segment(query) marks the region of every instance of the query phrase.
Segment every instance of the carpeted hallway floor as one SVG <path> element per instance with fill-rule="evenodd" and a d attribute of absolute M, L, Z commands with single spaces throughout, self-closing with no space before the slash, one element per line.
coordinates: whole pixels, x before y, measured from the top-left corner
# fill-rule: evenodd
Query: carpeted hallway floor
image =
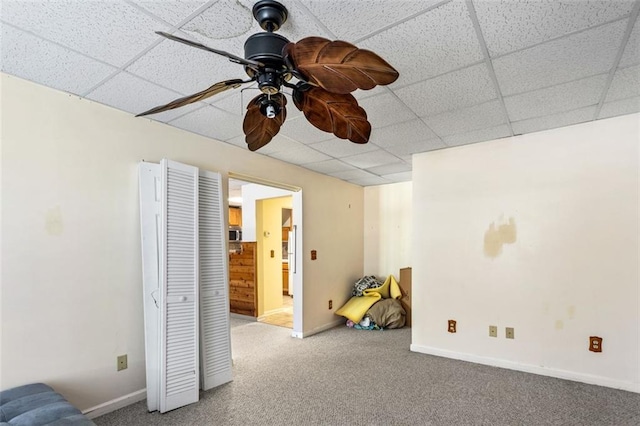
<path fill-rule="evenodd" d="M 93 420 L 99 425 L 438 425 L 586 425 L 637 426 L 640 422 L 640 394 L 633 393 L 409 352 L 410 329 L 375 331 L 361 331 L 339 327 L 302 340 L 291 338 L 289 329 L 254 322 L 232 319 L 232 337 L 235 381 L 202 394 L 198 403 L 164 414 L 148 413 L 143 401 Z"/>

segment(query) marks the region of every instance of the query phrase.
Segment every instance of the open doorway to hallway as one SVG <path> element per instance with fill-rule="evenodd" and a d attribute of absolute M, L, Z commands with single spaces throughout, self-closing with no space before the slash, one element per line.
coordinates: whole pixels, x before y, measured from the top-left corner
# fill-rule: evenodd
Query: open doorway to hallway
<path fill-rule="evenodd" d="M 302 285 L 301 262 L 297 248 L 301 246 L 301 225 L 302 211 L 301 192 L 238 179 L 229 178 L 229 221 L 230 225 L 229 258 L 229 289 L 230 311 L 232 315 L 292 329 L 292 336 L 301 337 L 302 325 Z M 239 232 L 241 237 L 235 241 Z"/>

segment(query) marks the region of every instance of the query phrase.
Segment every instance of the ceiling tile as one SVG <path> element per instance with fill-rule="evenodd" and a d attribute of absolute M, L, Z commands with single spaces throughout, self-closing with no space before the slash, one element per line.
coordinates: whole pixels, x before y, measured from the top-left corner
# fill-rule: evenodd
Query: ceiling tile
<path fill-rule="evenodd" d="M 429 117 L 423 119 L 433 131 L 440 136 L 447 136 L 462 133 L 466 133 L 470 131 L 493 127 L 505 123 L 506 119 L 505 115 L 499 101 L 491 101 L 482 104 L 452 111 Z"/>
<path fill-rule="evenodd" d="M 518 121 L 512 123 L 514 134 L 522 134 L 534 132 L 566 126 L 582 122 L 593 120 L 596 109 L 596 106 L 591 106 L 561 113 L 557 113 L 541 117 Z"/>
<path fill-rule="evenodd" d="M 330 157 L 306 146 L 302 146 L 295 149 L 275 152 L 269 156 L 294 164 L 303 165 L 309 163 L 313 163 L 330 159 Z"/>
<path fill-rule="evenodd" d="M 235 78 L 245 78 L 245 73 L 241 65 L 232 63 L 224 57 L 191 47 L 184 44 L 163 38 L 162 42 L 128 67 L 127 71 L 142 77 L 159 85 L 186 95 L 190 95 L 203 90 L 220 81 Z M 182 33 L 177 35 L 184 38 L 190 38 Z M 221 46 L 211 46 L 219 49 Z"/>
<path fill-rule="evenodd" d="M 8 1 L 2 0 L 2 20 L 49 40 L 115 66 L 121 66 L 136 56 L 157 39 L 154 30 L 168 30 L 167 26 L 144 14 L 134 7 L 120 0 L 104 1 L 81 1 L 63 0 L 46 2 L 36 1 Z"/>
<path fill-rule="evenodd" d="M 463 145 L 473 143 L 487 141 L 507 137 L 511 135 L 508 125 L 502 125 L 494 127 L 469 132 L 442 138 L 448 147 L 450 147 Z"/>
<path fill-rule="evenodd" d="M 373 89 L 365 90 L 357 90 L 351 93 L 359 102 L 364 99 L 374 96 L 381 95 L 389 92 L 389 88 L 387 86 L 383 86 L 377 85 Z"/>
<path fill-rule="evenodd" d="M 140 6 L 158 18 L 163 20 L 173 26 L 177 25 L 199 9 L 208 3 L 208 0 L 165 0 L 161 1 L 153 0 L 133 0 L 134 3 Z"/>
<path fill-rule="evenodd" d="M 485 63 L 477 65 L 443 75 L 402 88 L 394 90 L 399 97 L 419 116 L 433 115 L 442 112 L 457 108 L 473 105 L 496 98 L 496 92 Z"/>
<path fill-rule="evenodd" d="M 487 47 L 492 56 L 517 50 L 583 29 L 621 18 L 630 13 L 634 2 L 627 0 L 615 1 L 590 0 L 570 1 L 544 0 L 528 1 L 499 0 L 474 0 L 473 2 Z"/>
<path fill-rule="evenodd" d="M 304 167 L 317 172 L 325 174 L 346 171 L 350 170 L 354 170 L 353 166 L 345 164 L 343 161 L 332 159 L 318 162 L 305 164 Z"/>
<path fill-rule="evenodd" d="M 403 172 L 399 173 L 389 174 L 382 176 L 384 178 L 389 181 L 394 183 L 401 182 L 407 182 L 412 180 L 412 172 L 410 171 L 406 171 L 408 172 Z"/>
<path fill-rule="evenodd" d="M 252 2 L 247 0 L 238 1 L 236 0 L 217 0 L 213 5 L 184 24 L 180 29 L 193 35 L 197 34 L 206 38 L 203 40 L 224 40 L 242 36 L 243 37 L 255 32 L 261 31 L 256 20 L 254 20 L 252 13 Z"/>
<path fill-rule="evenodd" d="M 371 151 L 377 149 L 376 147 L 371 144 L 358 144 L 342 139 L 334 138 L 329 140 L 312 144 L 313 148 L 336 158 L 341 158 Z"/>
<path fill-rule="evenodd" d="M 399 161 L 397 157 L 386 152 L 382 150 L 376 150 L 365 153 L 343 158 L 342 160 L 347 163 L 351 164 L 359 168 L 363 168 L 364 169 L 391 163 L 395 163 Z"/>
<path fill-rule="evenodd" d="M 415 18 L 375 35 L 359 44 L 360 47 L 374 51 L 386 60 L 400 72 L 400 77 L 395 84 L 402 86 L 463 67 L 479 61 L 483 59 L 475 31 L 464 2 L 454 1 L 445 4 Z"/>
<path fill-rule="evenodd" d="M 364 99 L 359 101 L 359 105 L 367 111 L 367 119 L 371 124 L 373 128 L 378 128 L 405 121 L 414 117 L 411 111 L 392 93 L 385 93 L 380 95 Z"/>
<path fill-rule="evenodd" d="M 232 89 L 207 99 L 206 102 L 217 107 L 233 114 L 243 116 L 246 112 L 246 107 L 253 98 L 260 95 L 261 93 L 257 87 L 257 83 L 250 84 L 247 84 L 236 89 Z"/>
<path fill-rule="evenodd" d="M 5 24 L 1 24 L 2 44 L 0 62 L 2 71 L 49 87 L 75 94 L 82 94 L 114 72 L 115 68 L 99 62 L 14 28 Z"/>
<path fill-rule="evenodd" d="M 370 141 L 379 146 L 386 148 L 396 145 L 399 141 L 412 142 L 418 140 L 422 141 L 425 140 L 437 138 L 437 135 L 431 131 L 427 125 L 421 119 L 416 119 L 382 128 L 376 128 L 372 130 Z"/>
<path fill-rule="evenodd" d="M 426 140 L 418 139 L 406 140 L 400 139 L 391 145 L 383 147 L 384 150 L 397 156 L 402 157 L 416 153 L 425 152 L 447 147 L 439 138 Z"/>
<path fill-rule="evenodd" d="M 210 106 L 206 106 L 202 108 L 182 116 L 168 123 L 173 126 L 221 141 L 224 141 L 236 137 L 242 133 L 242 122 L 240 118 L 229 113 Z"/>
<path fill-rule="evenodd" d="M 390 181 L 384 178 L 377 176 L 371 176 L 371 177 L 349 180 L 349 182 L 357 185 L 364 186 L 380 185 L 385 184 L 391 183 Z"/>
<path fill-rule="evenodd" d="M 415 1 L 403 1 L 395 0 L 391 3 L 387 0 L 362 0 L 355 2 L 349 2 L 342 0 L 308 0 L 303 2 L 314 15 L 319 18 L 338 39 L 349 41 L 353 41 L 369 34 L 373 31 L 426 9 L 441 0 Z M 352 19 L 355 15 L 359 19 Z"/>
<path fill-rule="evenodd" d="M 282 127 L 280 132 L 284 135 L 305 144 L 313 143 L 323 141 L 334 138 L 334 135 L 330 133 L 324 132 L 316 128 L 303 117 L 293 118 L 295 119 L 287 119 Z"/>
<path fill-rule="evenodd" d="M 586 31 L 565 38 L 540 45 L 499 58 L 493 61 L 495 71 L 503 96 L 525 92 L 566 82 L 589 76 L 607 72 L 612 66 L 620 45 L 626 22 L 620 21 Z"/>
<path fill-rule="evenodd" d="M 87 98 L 133 114 L 138 114 L 148 110 L 156 106 L 165 104 L 181 96 L 180 95 L 134 76 L 125 72 L 121 72 L 88 94 Z M 202 107 L 204 103 L 196 103 L 179 108 L 144 117 L 156 121 L 167 122 Z"/>
<path fill-rule="evenodd" d="M 606 102 L 627 98 L 634 96 L 640 95 L 640 65 L 634 66 L 622 69 L 618 69 L 615 73 L 606 98 Z"/>
<path fill-rule="evenodd" d="M 571 110 L 591 105 L 596 105 L 601 97 L 608 77 L 607 73 L 596 76 L 558 85 L 551 87 L 503 98 L 511 121 L 517 121 L 534 117 L 539 117 Z"/>
<path fill-rule="evenodd" d="M 363 170 L 357 169 L 352 170 L 338 172 L 330 173 L 328 175 L 344 180 L 359 179 L 363 179 L 373 177 L 374 175 Z"/>
<path fill-rule="evenodd" d="M 624 67 L 632 65 L 640 64 L 640 14 L 637 18 L 620 61 L 619 66 Z"/>
<path fill-rule="evenodd" d="M 258 152 L 265 155 L 269 155 L 273 154 L 277 152 L 290 151 L 298 149 L 304 147 L 305 145 L 297 141 L 291 139 L 279 133 L 269 143 L 258 150 Z"/>
<path fill-rule="evenodd" d="M 399 161 L 401 162 L 368 168 L 367 171 L 380 176 L 390 174 L 410 171 L 412 168 L 412 166 L 403 161 Z"/>
<path fill-rule="evenodd" d="M 620 115 L 630 114 L 640 112 L 640 97 L 636 97 L 610 102 L 604 103 L 599 115 L 598 119 L 608 118 Z"/>

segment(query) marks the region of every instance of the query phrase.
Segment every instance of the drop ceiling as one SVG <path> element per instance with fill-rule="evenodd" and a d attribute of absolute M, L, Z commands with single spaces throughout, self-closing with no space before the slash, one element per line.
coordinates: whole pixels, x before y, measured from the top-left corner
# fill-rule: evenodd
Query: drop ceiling
<path fill-rule="evenodd" d="M 278 33 L 293 41 L 312 35 L 352 42 L 359 47 L 375 51 L 397 69 L 401 77 L 392 85 L 353 93 L 367 113 L 373 129 L 369 144 L 357 145 L 313 128 L 290 101 L 287 121 L 272 142 L 252 155 L 265 155 L 363 186 L 411 180 L 412 154 L 528 133 L 640 111 L 640 1 L 454 0 L 439 1 L 349 0 L 283 0 L 290 17 Z M 251 15 L 252 0 L 170 1 L 153 0 L 51 1 L 2 1 L 0 15 L 2 30 L 2 72 L 135 114 L 201 90 L 218 81 L 245 76 L 243 68 L 219 56 L 159 37 L 154 31 L 164 31 L 242 56 L 244 39 L 261 29 Z M 157 121 L 246 149 L 242 128 L 245 106 L 259 92 L 253 87 L 225 92 L 196 104 L 144 118 Z"/>

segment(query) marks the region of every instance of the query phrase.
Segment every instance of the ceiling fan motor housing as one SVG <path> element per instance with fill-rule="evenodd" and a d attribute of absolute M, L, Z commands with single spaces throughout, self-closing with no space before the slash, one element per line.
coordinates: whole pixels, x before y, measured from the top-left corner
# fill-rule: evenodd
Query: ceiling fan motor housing
<path fill-rule="evenodd" d="M 260 89 L 265 93 L 273 94 L 279 92 L 283 77 L 282 74 L 285 69 L 285 66 L 282 54 L 283 47 L 290 41 L 287 38 L 270 32 L 262 32 L 254 34 L 247 39 L 244 45 L 245 55 L 246 59 L 257 61 L 265 64 L 264 71 L 261 69 L 257 74 L 257 79 Z M 251 78 L 256 77 L 256 71 L 246 66 L 245 70 Z"/>

